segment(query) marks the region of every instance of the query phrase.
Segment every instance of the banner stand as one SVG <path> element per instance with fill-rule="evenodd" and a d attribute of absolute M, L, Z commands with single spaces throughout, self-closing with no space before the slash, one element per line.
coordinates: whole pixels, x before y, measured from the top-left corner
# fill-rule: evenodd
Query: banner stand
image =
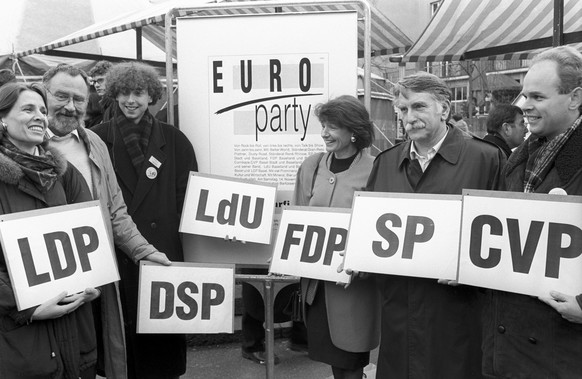
<path fill-rule="evenodd" d="M 255 275 L 235 274 L 235 281 L 244 282 L 251 284 L 260 292 L 264 302 L 265 314 L 265 346 L 266 360 L 265 362 L 267 378 L 274 378 L 274 301 L 279 291 L 288 285 L 299 282 L 299 277 L 292 276 L 266 275 Z"/>

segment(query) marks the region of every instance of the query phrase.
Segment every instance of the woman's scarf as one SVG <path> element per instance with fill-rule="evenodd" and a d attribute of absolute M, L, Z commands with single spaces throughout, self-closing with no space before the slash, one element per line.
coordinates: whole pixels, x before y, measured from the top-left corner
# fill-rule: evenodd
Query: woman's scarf
<path fill-rule="evenodd" d="M 145 155 L 149 143 L 153 122 L 153 118 L 147 109 L 139 123 L 135 124 L 126 118 L 123 112 L 117 112 L 116 124 L 120 132 L 127 151 L 131 159 L 133 165 L 137 173 L 140 172 L 145 159 Z"/>
<path fill-rule="evenodd" d="M 39 155 L 32 155 L 24 152 L 17 147 L 4 135 L 0 142 L 0 152 L 9 158 L 17 164 L 24 174 L 37 188 L 41 193 L 46 193 L 52 188 L 58 177 L 57 170 L 57 164 L 54 157 L 50 152 L 46 151 L 39 144 Z"/>

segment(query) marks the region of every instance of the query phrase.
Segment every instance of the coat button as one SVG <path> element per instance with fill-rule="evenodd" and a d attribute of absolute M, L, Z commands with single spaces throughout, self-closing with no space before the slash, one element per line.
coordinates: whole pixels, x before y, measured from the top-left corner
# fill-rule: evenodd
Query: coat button
<path fill-rule="evenodd" d="M 537 339 L 533 337 L 529 337 L 528 340 L 531 344 L 537 344 Z"/>
<path fill-rule="evenodd" d="M 501 334 L 505 333 L 505 327 L 503 325 L 499 325 L 498 328 L 498 332 Z"/>
<path fill-rule="evenodd" d="M 156 229 L 157 228 L 157 224 L 154 222 L 153 221 L 150 225 L 150 226 L 152 229 Z"/>
<path fill-rule="evenodd" d="M 335 182 L 335 178 L 333 177 L 332 177 L 329 179 L 329 183 L 332 184 Z"/>

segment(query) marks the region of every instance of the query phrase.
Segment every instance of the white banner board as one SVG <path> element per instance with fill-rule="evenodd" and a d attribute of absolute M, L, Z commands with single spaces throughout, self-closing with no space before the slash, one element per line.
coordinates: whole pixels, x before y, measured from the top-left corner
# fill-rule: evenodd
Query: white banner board
<path fill-rule="evenodd" d="M 325 280 L 335 282 L 348 283 L 351 277 L 344 272 L 338 273 L 337 269 L 343 261 L 343 257 L 339 253 L 345 251 L 350 217 L 350 209 L 314 207 L 290 207 L 283 210 L 271 261 L 270 272 L 275 273 Z"/>
<path fill-rule="evenodd" d="M 105 225 L 99 201 L 82 203 L 9 214 L 0 216 L 0 238 L 16 300 L 18 309 L 23 310 L 40 304 L 65 291 L 72 294 L 119 280 L 119 276 L 113 248 Z"/>
<path fill-rule="evenodd" d="M 188 183 L 179 231 L 183 233 L 195 234 L 228 239 L 266 244 L 270 243 L 276 195 L 276 185 L 272 184 L 246 181 L 212 175 L 191 172 Z"/>
<path fill-rule="evenodd" d="M 269 14 L 185 18 L 177 20 L 178 75 L 180 82 L 179 102 L 180 126 L 195 148 L 200 172 L 278 184 L 278 201 L 289 206 L 296 173 L 302 161 L 308 156 L 325 149 L 320 135 L 321 126 L 313 111 L 317 104 L 326 102 L 329 98 L 347 94 L 357 96 L 357 47 L 358 25 L 356 12 L 319 12 L 307 14 L 275 13 Z"/>
<path fill-rule="evenodd" d="M 164 266 L 148 262 L 141 262 L 138 302 L 137 333 L 149 334 L 170 333 L 233 333 L 234 327 L 234 267 L 230 265 L 202 265 L 191 263 L 185 263 L 173 262 L 171 266 Z"/>
<path fill-rule="evenodd" d="M 523 193 L 464 190 L 463 213 L 459 271 L 459 279 L 460 283 L 535 296 L 548 296 L 550 289 L 573 295 L 582 293 L 582 211 L 582 197 Z"/>
<path fill-rule="evenodd" d="M 354 200 L 348 238 L 344 267 L 356 271 L 442 279 L 456 279 L 457 269 L 462 199 L 461 195 L 441 195 L 365 192 L 357 191 L 354 195 Z"/>

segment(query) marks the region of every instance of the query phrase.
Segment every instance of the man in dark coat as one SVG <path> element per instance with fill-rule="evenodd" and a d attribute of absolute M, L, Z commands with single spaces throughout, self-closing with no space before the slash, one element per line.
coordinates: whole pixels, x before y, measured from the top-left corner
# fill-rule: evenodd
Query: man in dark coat
<path fill-rule="evenodd" d="M 553 193 L 567 195 L 582 195 L 582 129 L 579 125 L 582 121 L 582 54 L 570 47 L 557 47 L 537 55 L 524 79 L 522 93 L 525 99 L 522 109 L 530 127 L 531 136 L 514 151 L 503 171 L 505 189 L 509 191 L 532 193 Z M 554 291 L 539 300 L 533 297 L 492 290 L 484 318 L 483 361 L 484 372 L 488 377 L 501 378 L 582 378 L 582 294 L 565 294 Z M 561 264 L 569 264 L 565 259 Z"/>
<path fill-rule="evenodd" d="M 480 295 L 476 288 L 458 285 L 451 281 L 388 275 L 378 275 L 378 282 L 383 301 L 380 350 L 378 360 L 377 378 L 397 379 L 411 378 L 420 379 L 425 378 L 472 379 L 481 377 L 481 318 Z M 368 191 L 411 193 L 461 194 L 463 188 L 472 189 L 493 190 L 498 188 L 501 171 L 505 158 L 502 152 L 494 146 L 446 124 L 450 110 L 451 93 L 445 83 L 435 76 L 425 72 L 403 78 L 395 87 L 396 102 L 410 140 L 392 147 L 377 156 L 367 186 Z"/>
<path fill-rule="evenodd" d="M 141 233 L 154 245 L 165 252 L 171 261 L 183 261 L 183 250 L 178 230 L 189 174 L 198 168 L 193 148 L 186 136 L 175 127 L 158 121 L 148 112 L 148 106 L 156 102 L 162 94 L 162 87 L 154 68 L 137 62 L 115 64 L 109 71 L 106 80 L 108 84 L 106 96 L 116 100 L 117 104 L 116 116 L 108 122 L 96 126 L 93 131 L 102 138 L 108 149 L 129 212 Z M 125 319 L 129 379 L 175 379 L 186 372 L 186 342 L 184 334 L 136 334 L 139 268 L 122 254 L 117 254 L 121 279 L 122 302 Z"/>
<path fill-rule="evenodd" d="M 510 156 L 512 149 L 518 146 L 523 142 L 527 132 L 522 110 L 518 107 L 510 104 L 496 104 L 489 113 L 487 120 L 487 129 L 488 133 L 483 139 L 496 145 L 505 153 L 506 157 Z"/>

